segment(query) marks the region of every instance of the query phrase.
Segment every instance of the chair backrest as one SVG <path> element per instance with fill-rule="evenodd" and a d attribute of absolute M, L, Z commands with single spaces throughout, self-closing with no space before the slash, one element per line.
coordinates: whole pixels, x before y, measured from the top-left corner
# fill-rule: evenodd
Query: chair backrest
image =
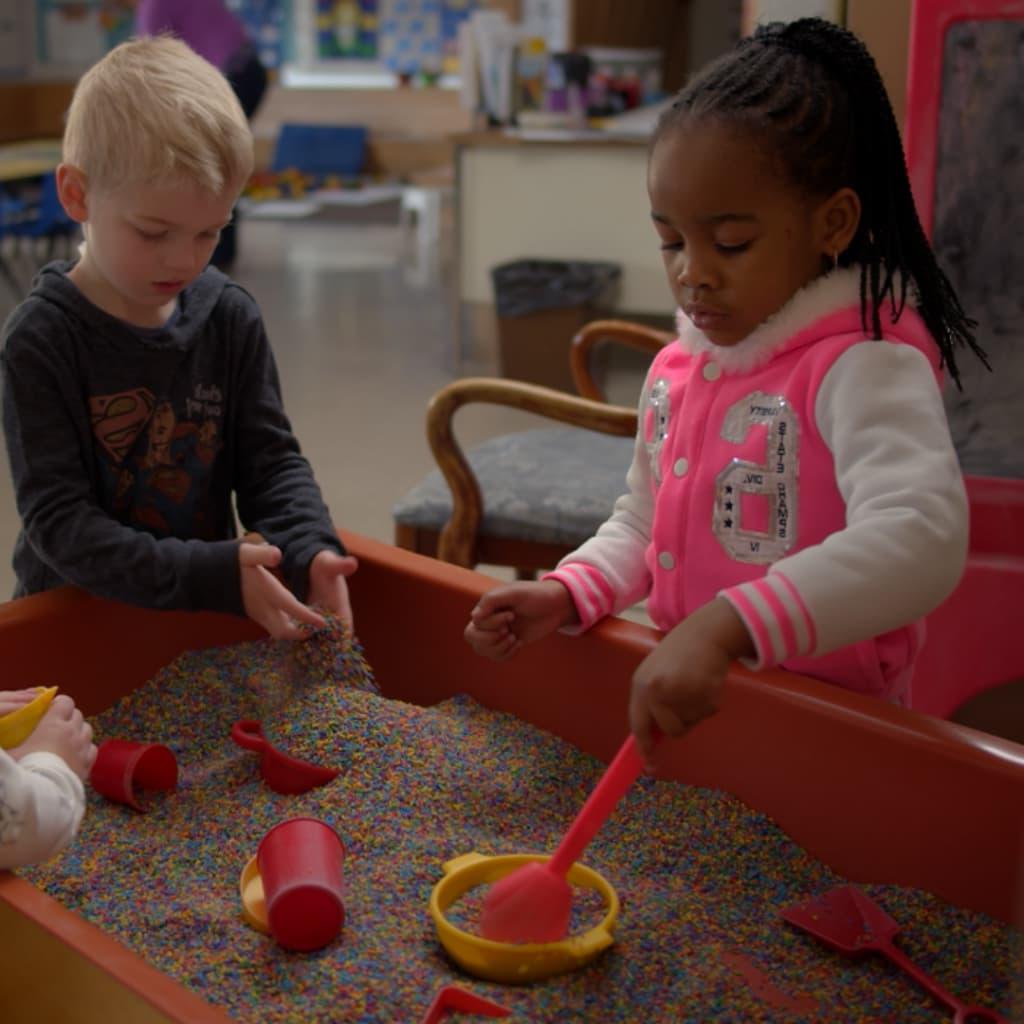
<path fill-rule="evenodd" d="M 476 477 L 454 435 L 452 419 L 456 410 L 465 404 L 480 402 L 510 406 L 567 424 L 619 437 L 633 437 L 636 429 L 636 410 L 608 404 L 592 373 L 590 355 L 594 345 L 604 341 L 621 344 L 652 357 L 673 335 L 639 324 L 616 320 L 597 320 L 586 325 L 574 336 L 570 349 L 571 372 L 581 397 L 521 381 L 471 377 L 455 381 L 436 394 L 428 407 L 427 426 L 428 442 L 452 495 L 452 514 L 439 539 L 438 558 L 467 566 L 475 566 L 478 537 L 483 515 L 483 497 Z"/>
<path fill-rule="evenodd" d="M 462 378 L 451 383 L 436 393 L 429 403 L 427 417 L 427 436 L 432 452 L 452 494 L 452 515 L 442 532 L 438 547 L 438 556 L 441 560 L 471 567 L 477 563 L 476 549 L 483 512 L 483 498 L 478 481 L 455 435 L 452 422 L 456 411 L 465 405 L 478 402 L 508 406 L 561 422 L 619 437 L 632 437 L 636 430 L 636 411 L 571 395 L 557 390 L 521 381 L 490 378 Z"/>

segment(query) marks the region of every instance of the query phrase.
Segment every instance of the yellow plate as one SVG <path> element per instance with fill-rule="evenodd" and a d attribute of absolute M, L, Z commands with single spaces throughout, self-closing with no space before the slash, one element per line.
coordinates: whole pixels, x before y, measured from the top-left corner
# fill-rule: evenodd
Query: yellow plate
<path fill-rule="evenodd" d="M 489 857 L 473 852 L 454 859 L 443 865 L 444 876 L 433 888 L 429 905 L 439 939 L 447 952 L 460 967 L 472 974 L 485 979 L 505 983 L 526 983 L 573 970 L 590 962 L 613 943 L 613 933 L 619 910 L 619 900 L 613 887 L 598 873 L 578 863 L 569 870 L 567 880 L 574 886 L 597 890 L 605 898 L 606 914 L 600 923 L 585 933 L 556 942 L 539 944 L 515 944 L 495 942 L 459 929 L 445 917 L 445 911 L 469 890 L 479 885 L 493 883 L 528 862 L 547 862 L 549 856 L 524 854 Z"/>
<path fill-rule="evenodd" d="M 242 915 L 248 925 L 261 932 L 270 933 L 269 925 L 267 917 L 262 879 L 258 868 L 257 857 L 253 855 L 244 867 L 240 877 L 239 887 L 242 910 Z"/>
<path fill-rule="evenodd" d="M 14 711 L 0 717 L 0 748 L 11 749 L 21 745 L 31 734 L 52 702 L 58 691 L 57 687 L 36 687 L 37 696 L 28 703 Z"/>

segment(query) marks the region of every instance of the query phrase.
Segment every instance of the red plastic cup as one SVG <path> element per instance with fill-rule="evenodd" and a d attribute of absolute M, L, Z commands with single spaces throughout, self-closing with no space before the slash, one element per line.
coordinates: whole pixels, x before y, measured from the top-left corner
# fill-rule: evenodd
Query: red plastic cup
<path fill-rule="evenodd" d="M 312 951 L 326 946 L 339 934 L 344 923 L 343 884 L 344 847 L 337 834 L 323 822 L 312 818 L 294 818 L 278 824 L 263 837 L 257 851 L 259 871 L 262 878 L 268 923 L 272 934 L 283 948 L 298 951 Z"/>
<path fill-rule="evenodd" d="M 146 810 L 136 794 L 136 789 L 169 791 L 176 788 L 178 772 L 174 753 L 162 744 L 110 739 L 100 744 L 90 774 L 90 782 L 95 790 L 111 800 L 126 804 L 141 812 Z"/>

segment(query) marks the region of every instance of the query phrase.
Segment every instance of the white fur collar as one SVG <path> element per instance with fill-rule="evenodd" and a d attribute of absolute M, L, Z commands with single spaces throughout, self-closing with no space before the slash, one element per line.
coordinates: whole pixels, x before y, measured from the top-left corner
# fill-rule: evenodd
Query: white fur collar
<path fill-rule="evenodd" d="M 733 346 L 718 346 L 705 336 L 681 310 L 677 311 L 676 319 L 679 336 L 678 342 L 685 351 L 691 354 L 710 353 L 726 373 L 746 373 L 765 365 L 778 349 L 799 332 L 828 314 L 851 305 L 860 306 L 860 268 L 842 268 L 815 279 L 799 290 L 774 314 L 761 324 L 741 342 Z"/>

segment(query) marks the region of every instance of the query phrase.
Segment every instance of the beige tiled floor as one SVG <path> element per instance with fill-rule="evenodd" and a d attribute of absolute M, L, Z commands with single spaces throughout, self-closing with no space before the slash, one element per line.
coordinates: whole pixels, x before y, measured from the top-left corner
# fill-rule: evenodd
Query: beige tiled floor
<path fill-rule="evenodd" d="M 398 228 L 396 211 L 381 210 L 375 220 L 336 217 L 298 221 L 242 220 L 240 254 L 233 276 L 253 292 L 262 309 L 280 368 L 287 409 L 338 525 L 384 540 L 392 540 L 391 504 L 434 465 L 424 435 L 424 413 L 429 396 L 454 377 L 454 327 L 447 297 L 447 264 L 416 259 L 412 235 Z M 468 443 L 529 423 L 527 415 L 499 408 L 471 407 L 458 413 L 458 436 Z M 9 560 L 18 525 L 5 459 L 0 484 L 0 595 L 11 594 L 14 585 Z M 462 375 L 496 373 L 496 355 L 488 351 L 469 351 L 462 361 Z M 612 397 L 632 402 L 640 381 L 620 381 Z M 0 280 L 0 320 L 15 302 L 12 291 Z M 31 269 L 24 263 L 20 268 L 27 284 Z"/>

